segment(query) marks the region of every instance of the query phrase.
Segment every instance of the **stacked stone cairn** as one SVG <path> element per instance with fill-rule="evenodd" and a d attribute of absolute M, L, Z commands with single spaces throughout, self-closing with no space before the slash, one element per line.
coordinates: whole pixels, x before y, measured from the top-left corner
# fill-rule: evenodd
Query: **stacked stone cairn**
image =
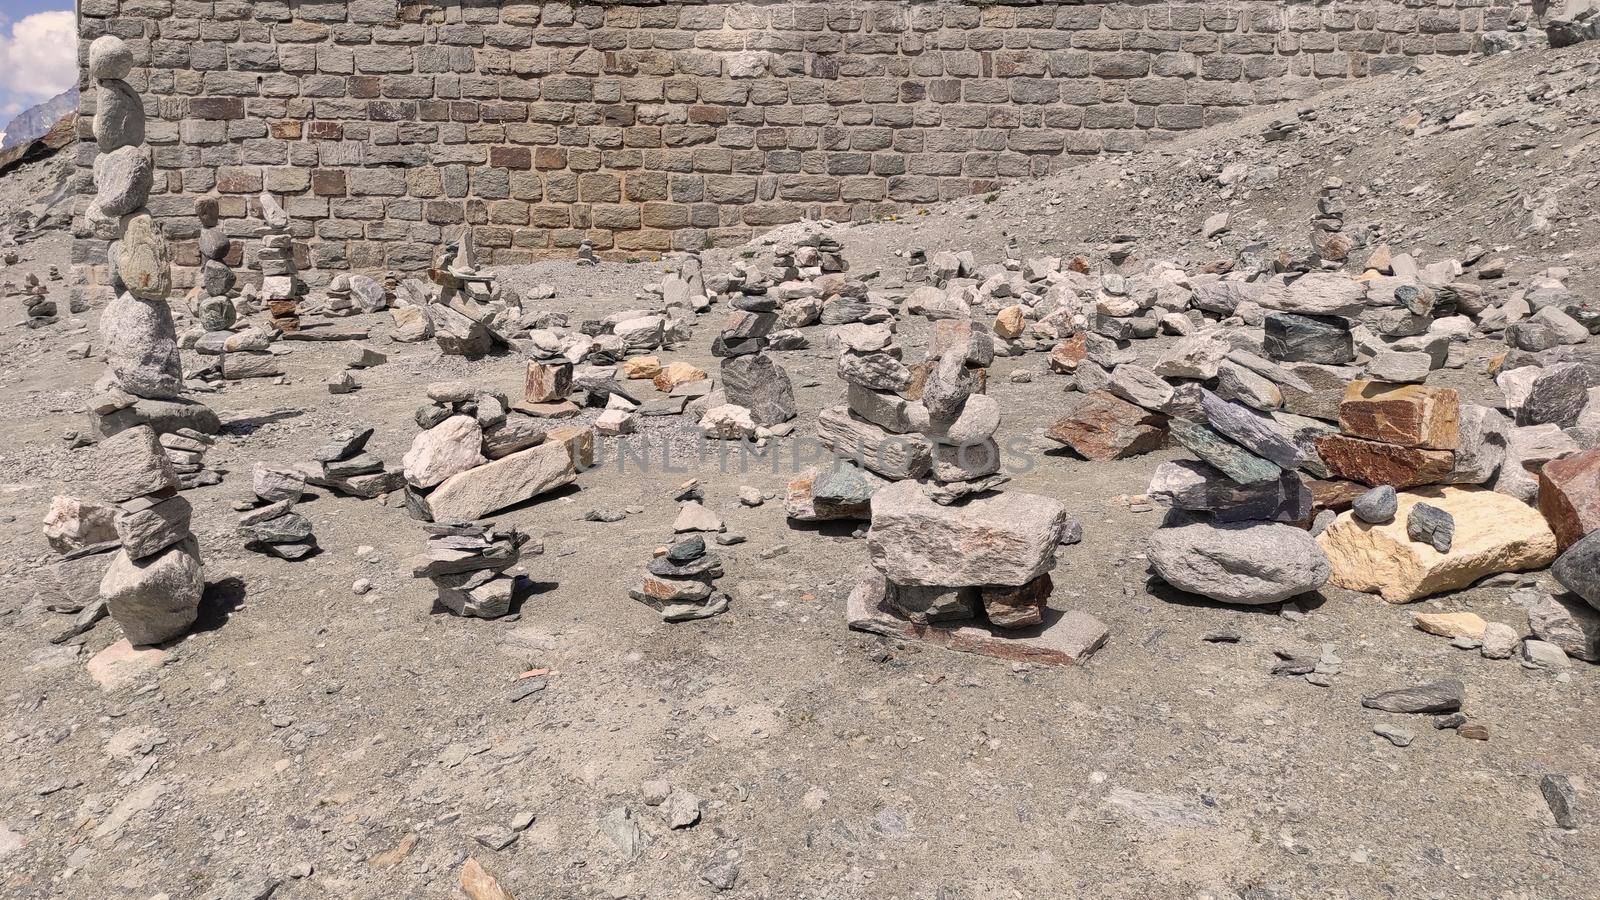
<path fill-rule="evenodd" d="M 35 329 L 56 323 L 59 319 L 57 304 L 49 298 L 48 287 L 42 283 L 36 273 L 26 273 L 20 293 L 26 316 L 26 324 L 28 328 Z"/>
<path fill-rule="evenodd" d="M 871 496 L 890 481 L 924 478 L 932 467 L 932 444 L 920 433 L 930 426 L 927 411 L 920 401 L 907 397 L 917 376 L 902 360 L 903 350 L 896 339 L 892 321 L 871 324 L 853 323 L 834 327 L 830 334 L 839 351 L 837 370 L 847 389 L 846 405 L 825 408 L 817 416 L 818 439 L 836 458 L 828 468 L 810 468 L 789 483 L 785 511 L 791 520 L 800 522 L 870 518 Z"/>
<path fill-rule="evenodd" d="M 1342 196 L 1344 187 L 1343 179 L 1329 178 L 1324 184 L 1318 200 L 1317 214 L 1312 223 L 1311 247 L 1314 254 L 1324 267 L 1341 268 L 1355 246 L 1355 241 L 1345 233 L 1344 222 L 1345 203 Z"/>
<path fill-rule="evenodd" d="M 403 459 L 407 508 L 414 517 L 427 521 L 464 522 L 478 519 L 574 482 L 579 471 L 593 466 L 593 430 L 579 427 L 546 430 L 536 422 L 508 410 L 506 395 L 460 382 L 443 382 L 428 386 L 429 404 L 419 408 L 415 419 L 422 430 Z"/>
<path fill-rule="evenodd" d="M 444 262 L 430 271 L 437 288 L 436 294 L 425 308 L 430 319 L 434 340 L 444 354 L 479 358 L 500 347 L 509 346 L 521 315 L 521 298 L 513 291 L 503 288 L 494 276 L 480 268 L 471 228 L 466 228 L 454 245 L 446 246 Z"/>
<path fill-rule="evenodd" d="M 257 200 L 266 231 L 257 254 L 256 265 L 262 277 L 261 297 L 267 304 L 271 325 L 282 333 L 294 333 L 300 330 L 300 300 L 307 292 L 307 287 L 299 277 L 294 257 L 293 237 L 289 232 L 290 220 L 288 214 L 270 193 L 264 191 Z"/>
<path fill-rule="evenodd" d="M 245 511 L 239 521 L 239 533 L 246 541 L 247 549 L 289 561 L 305 559 L 319 551 L 310 520 L 296 510 L 296 506 L 303 497 L 306 481 L 303 472 L 257 466 L 253 479 L 256 506 Z"/>
<path fill-rule="evenodd" d="M 373 499 L 405 488 L 405 481 L 402 469 L 389 467 L 381 458 L 368 451 L 367 446 L 375 431 L 371 426 L 337 431 L 329 441 L 314 452 L 306 476 L 307 483 L 332 491 L 336 494 L 364 499 Z"/>
<path fill-rule="evenodd" d="M 428 536 L 426 551 L 412 560 L 413 577 L 430 579 L 437 591 L 437 604 L 458 616 L 492 619 L 509 614 L 515 601 L 526 593 L 530 583 L 525 576 L 507 574 L 507 570 L 519 563 L 530 537 L 513 529 L 500 531 L 492 523 L 438 522 L 423 525 Z"/>
<path fill-rule="evenodd" d="M 113 523 L 121 546 L 100 581 L 99 596 L 132 645 L 162 644 L 185 634 L 196 619 L 204 585 L 199 547 L 190 527 L 192 508 L 178 493 L 178 479 L 154 429 L 144 425 L 128 428 L 102 441 L 97 452 L 96 478 L 106 499 L 118 504 Z"/>
<path fill-rule="evenodd" d="M 228 261 L 234 246 L 221 224 L 219 201 L 215 198 L 205 197 L 196 200 L 195 213 L 200 226 L 197 243 L 201 264 L 197 282 L 191 297 L 190 308 L 202 330 L 207 333 L 229 333 L 238 319 L 238 312 L 231 298 L 236 278 Z"/>
<path fill-rule="evenodd" d="M 708 618 L 726 611 L 731 603 L 728 595 L 715 589 L 715 581 L 724 575 L 720 556 L 707 548 L 703 536 L 694 535 L 657 550 L 655 556 L 648 565 L 639 585 L 629 591 L 632 598 L 660 612 L 664 622 L 680 622 Z"/>
<path fill-rule="evenodd" d="M 321 307 L 324 314 L 331 317 L 342 317 L 359 314 L 380 312 L 390 307 L 389 293 L 383 284 L 370 276 L 359 274 L 340 274 L 333 279 L 326 291 L 326 298 Z"/>
<path fill-rule="evenodd" d="M 177 475 L 180 491 L 222 483 L 222 473 L 205 467 L 204 457 L 215 443 L 215 437 L 189 428 L 180 428 L 160 434 L 159 440 Z"/>
<path fill-rule="evenodd" d="M 94 40 L 89 51 L 89 73 L 97 82 L 93 130 L 98 152 L 94 165 L 95 197 L 85 212 L 85 220 L 96 237 L 112 241 L 109 256 L 114 297 L 101 316 L 101 342 L 109 370 L 88 404 L 94 433 L 105 437 L 137 424 L 152 424 L 158 432 L 187 427 L 210 434 L 221 429 L 211 410 L 181 396 L 184 384 L 177 334 L 167 300 L 172 284 L 170 245 L 145 206 L 152 186 L 153 167 L 145 139 L 145 119 L 141 99 L 125 80 L 133 65 L 132 53 L 121 39 L 108 35 Z"/>

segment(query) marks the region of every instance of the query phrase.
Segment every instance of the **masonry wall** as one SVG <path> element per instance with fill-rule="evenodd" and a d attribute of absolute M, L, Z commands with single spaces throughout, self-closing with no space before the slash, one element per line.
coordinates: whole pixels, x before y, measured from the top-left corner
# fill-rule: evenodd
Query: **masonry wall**
<path fill-rule="evenodd" d="M 105 32 L 130 41 L 140 65 L 130 80 L 145 98 L 158 177 L 150 208 L 181 241 L 180 262 L 195 264 L 193 197 L 217 194 L 236 234 L 248 235 L 248 204 L 263 188 L 284 196 L 313 283 L 335 271 L 425 268 L 439 243 L 470 225 L 484 254 L 499 263 L 571 254 L 585 238 L 618 255 L 739 244 L 766 228 L 808 217 L 859 218 L 992 189 L 1002 180 L 1050 173 L 1092 154 L 1131 151 L 1151 140 L 1233 119 L 1254 104 L 1301 97 L 1351 78 L 1403 71 L 1420 55 L 1470 53 L 1481 33 L 1527 17 L 1513 0 L 1365 0 L 1361 2 L 915 2 L 892 0 L 682 3 L 629 0 L 586 4 L 469 0 L 80 0 L 82 48 Z M 103 278 L 104 246 L 82 239 L 76 252 L 92 278 Z M 80 143 L 85 198 L 94 146 Z M 95 91 L 86 80 L 83 112 L 92 115 Z"/>

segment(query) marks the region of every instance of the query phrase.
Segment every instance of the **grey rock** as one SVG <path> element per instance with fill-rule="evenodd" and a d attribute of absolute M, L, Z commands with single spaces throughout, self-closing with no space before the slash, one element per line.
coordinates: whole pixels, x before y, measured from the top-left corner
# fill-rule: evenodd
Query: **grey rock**
<path fill-rule="evenodd" d="M 761 426 L 771 426 L 793 419 L 797 414 L 791 381 L 787 373 L 769 354 L 763 352 L 724 360 L 721 364 L 722 387 L 728 402 L 749 409 L 754 422 Z"/>
<path fill-rule="evenodd" d="M 1568 669 L 1571 664 L 1567 653 L 1556 644 L 1530 638 L 1522 641 L 1522 661 L 1525 667 L 1549 669 Z"/>
<path fill-rule="evenodd" d="M 1396 747 L 1409 747 L 1415 738 L 1414 733 L 1406 729 L 1386 723 L 1381 723 L 1372 727 L 1373 733 L 1384 738 Z"/>
<path fill-rule="evenodd" d="M 190 503 L 180 495 L 161 499 L 139 497 L 123 503 L 115 518 L 115 526 L 124 551 L 133 559 L 141 559 L 159 552 L 183 539 L 189 535 L 192 510 Z"/>
<path fill-rule="evenodd" d="M 1444 480 L 1447 484 L 1484 484 L 1493 479 L 1506 457 L 1509 430 L 1513 427 L 1509 419 L 1497 410 L 1474 404 L 1463 404 L 1460 413 L 1460 441 L 1451 473 Z"/>
<path fill-rule="evenodd" d="M 1551 573 L 1561 585 L 1586 601 L 1600 611 L 1600 530 L 1589 534 L 1572 545 L 1558 558 L 1552 567 Z"/>
<path fill-rule="evenodd" d="M 129 217 L 121 238 L 112 245 L 110 255 L 114 281 L 135 298 L 163 305 L 171 289 L 171 248 L 159 227 L 148 213 L 140 212 Z"/>
<path fill-rule="evenodd" d="M 1530 591 L 1516 596 L 1532 598 L 1527 607 L 1529 628 L 1538 639 L 1558 647 L 1568 656 L 1592 662 L 1600 662 L 1600 611 L 1575 598 L 1566 595 L 1554 596 L 1542 591 Z"/>
<path fill-rule="evenodd" d="M 1407 534 L 1410 539 L 1431 544 L 1439 553 L 1448 553 L 1452 545 L 1454 532 L 1454 520 L 1452 515 L 1443 509 L 1424 503 L 1415 503 L 1409 511 L 1407 521 Z"/>
<path fill-rule="evenodd" d="M 130 73 L 134 64 L 133 54 L 123 39 L 114 35 L 101 35 L 90 44 L 87 63 L 87 70 L 90 77 L 97 80 L 118 80 L 126 78 Z"/>
<path fill-rule="evenodd" d="M 104 496 L 115 503 L 141 496 L 173 490 L 177 487 L 177 477 L 171 462 L 153 429 L 142 424 L 123 431 L 101 442 L 96 451 L 94 478 Z"/>
<path fill-rule="evenodd" d="M 1458 679 L 1444 679 L 1439 681 L 1412 687 L 1391 690 L 1365 696 L 1361 701 L 1363 707 L 1394 713 L 1449 713 L 1459 710 L 1464 700 L 1464 686 Z"/>
<path fill-rule="evenodd" d="M 1576 810 L 1577 794 L 1568 776 L 1556 774 L 1546 774 L 1541 777 L 1539 785 L 1541 793 L 1558 827 L 1565 829 L 1575 829 L 1578 825 Z"/>
<path fill-rule="evenodd" d="M 127 293 L 120 293 L 106 306 L 101 319 L 101 339 L 111 376 L 124 391 L 137 397 L 158 400 L 178 399 L 183 387 L 183 377 L 176 330 L 169 310 L 164 301 L 146 301 Z"/>
<path fill-rule="evenodd" d="M 1203 392 L 1201 396 L 1201 406 L 1210 427 L 1257 456 L 1264 458 L 1284 469 L 1294 469 L 1304 462 L 1304 457 L 1295 440 L 1293 434 L 1273 419 L 1241 404 L 1225 400 L 1213 393 Z"/>
<path fill-rule="evenodd" d="M 1393 486 L 1383 485 L 1369 490 L 1354 501 L 1352 505 L 1352 511 L 1355 517 L 1370 524 L 1386 524 L 1393 521 L 1398 509 L 1397 492 Z"/>
<path fill-rule="evenodd" d="M 1247 605 L 1274 603 L 1321 588 L 1331 576 L 1331 567 L 1325 552 L 1305 530 L 1284 524 L 1268 523 L 1215 524 L 1206 522 L 1195 522 L 1175 527 L 1160 528 L 1153 533 L 1147 546 L 1151 565 L 1164 581 L 1179 589 L 1225 603 Z"/>
<path fill-rule="evenodd" d="M 198 543 L 192 535 L 160 553 L 137 560 L 122 551 L 116 555 L 101 581 L 100 596 L 130 642 L 137 646 L 163 643 L 183 635 L 195 621 L 204 586 Z"/>
<path fill-rule="evenodd" d="M 114 151 L 97 156 L 94 163 L 95 201 L 101 211 L 110 216 L 123 216 L 134 212 L 144 206 L 148 199 L 153 182 L 153 164 L 142 146 L 125 146 Z"/>
<path fill-rule="evenodd" d="M 1281 362 L 1303 362 L 1327 365 L 1344 365 L 1354 359 L 1354 345 L 1348 324 L 1341 319 L 1331 317 L 1280 313 L 1273 313 L 1266 317 L 1263 347 L 1269 359 Z"/>
<path fill-rule="evenodd" d="M 144 143 L 146 134 L 146 120 L 141 98 L 126 81 L 105 79 L 98 84 L 96 92 L 96 108 L 92 131 L 100 152 L 109 152 L 128 147 L 136 147 Z"/>
<path fill-rule="evenodd" d="M 931 501 L 916 482 L 904 481 L 877 490 L 871 501 L 872 527 L 867 540 L 873 564 L 891 580 L 900 585 L 952 586 L 1004 585 L 1018 587 L 1049 571 L 1055 560 L 1054 552 L 1067 512 L 1055 499 L 1019 493 L 973 498 L 960 507 L 941 506 Z"/>

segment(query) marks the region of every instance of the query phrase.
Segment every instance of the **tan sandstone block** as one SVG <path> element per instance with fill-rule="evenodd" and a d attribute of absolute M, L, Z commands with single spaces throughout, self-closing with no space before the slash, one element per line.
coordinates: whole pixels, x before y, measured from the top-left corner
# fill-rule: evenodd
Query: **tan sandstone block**
<path fill-rule="evenodd" d="M 1543 568 L 1556 559 L 1556 538 L 1540 513 L 1512 497 L 1478 488 L 1444 486 L 1399 493 L 1397 515 L 1388 525 L 1374 525 L 1357 520 L 1351 512 L 1345 512 L 1317 538 L 1333 565 L 1332 584 L 1351 590 L 1380 594 L 1389 602 L 1404 603 L 1469 585 L 1492 574 Z M 1442 509 L 1454 516 L 1455 532 L 1450 552 L 1441 554 L 1429 544 L 1409 539 L 1405 525 L 1411 508 L 1421 501 Z"/>

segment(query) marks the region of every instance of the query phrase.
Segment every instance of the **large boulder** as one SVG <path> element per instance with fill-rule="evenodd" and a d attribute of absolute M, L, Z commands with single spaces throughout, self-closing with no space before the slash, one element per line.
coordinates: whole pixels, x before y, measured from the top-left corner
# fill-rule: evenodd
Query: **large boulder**
<path fill-rule="evenodd" d="M 905 481 L 876 490 L 871 499 L 872 524 L 867 543 L 873 564 L 895 584 L 947 587 L 998 585 L 1019 587 L 1050 571 L 1054 564 L 1054 551 L 1068 514 L 1061 503 L 1051 498 L 1017 492 L 973 499 L 960 506 L 943 506 L 932 502 L 918 483 Z"/>
<path fill-rule="evenodd" d="M 100 596 L 107 604 L 108 611 L 132 644 L 137 646 L 163 643 L 183 635 L 195 621 L 204 586 L 198 543 L 191 535 L 162 552 L 137 560 L 124 551 L 117 553 L 101 581 Z"/>
<path fill-rule="evenodd" d="M 181 360 L 175 326 L 170 311 L 165 302 L 143 300 L 125 292 L 117 295 L 104 309 L 101 319 L 101 339 L 110 373 L 117 385 L 129 394 L 142 398 L 170 400 L 178 398 L 184 386 Z"/>
<path fill-rule="evenodd" d="M 456 475 L 487 462 L 482 454 L 483 434 L 480 426 L 473 416 L 456 415 L 417 435 L 402 461 L 407 481 L 415 487 L 424 488 L 435 486 Z"/>
<path fill-rule="evenodd" d="M 1410 602 L 1444 591 L 1462 588 L 1493 574 L 1544 568 L 1556 558 L 1556 538 L 1539 512 L 1506 495 L 1471 487 L 1440 486 L 1399 493 L 1397 513 L 1391 523 L 1378 525 L 1361 521 L 1347 511 L 1317 537 L 1333 565 L 1332 583 L 1351 590 L 1380 593 L 1385 600 L 1396 603 Z M 1406 523 L 1412 507 L 1424 502 L 1451 515 L 1455 530 L 1449 553 L 1441 553 L 1428 543 L 1409 539 Z"/>
<path fill-rule="evenodd" d="M 469 521 L 520 503 L 574 481 L 578 470 L 574 444 L 568 441 L 552 439 L 543 444 L 461 472 L 444 481 L 428 496 L 428 504 L 437 521 Z"/>
<path fill-rule="evenodd" d="M 1565 550 L 1589 534 L 1600 530 L 1600 446 L 1587 451 L 1547 462 L 1540 469 L 1538 477 L 1538 507 L 1556 534 L 1559 548 Z"/>
<path fill-rule="evenodd" d="M 1150 538 L 1148 550 L 1151 564 L 1161 578 L 1174 587 L 1224 603 L 1246 605 L 1272 604 L 1320 588 L 1331 577 L 1328 557 L 1304 529 L 1273 523 L 1193 523 L 1158 529 Z"/>
<path fill-rule="evenodd" d="M 1561 585 L 1581 597 L 1597 609 L 1600 609 L 1600 532 L 1593 532 L 1567 549 L 1552 566 L 1552 574 Z"/>
<path fill-rule="evenodd" d="M 118 539 L 114 523 L 115 507 L 69 496 L 55 496 L 43 520 L 43 533 L 46 540 L 56 552 L 64 555 L 91 546 Z"/>
<path fill-rule="evenodd" d="M 177 475 L 154 430 L 148 426 L 138 426 L 126 430 L 102 441 L 96 450 L 94 478 L 104 496 L 115 503 L 145 495 L 176 489 L 178 485 Z"/>

